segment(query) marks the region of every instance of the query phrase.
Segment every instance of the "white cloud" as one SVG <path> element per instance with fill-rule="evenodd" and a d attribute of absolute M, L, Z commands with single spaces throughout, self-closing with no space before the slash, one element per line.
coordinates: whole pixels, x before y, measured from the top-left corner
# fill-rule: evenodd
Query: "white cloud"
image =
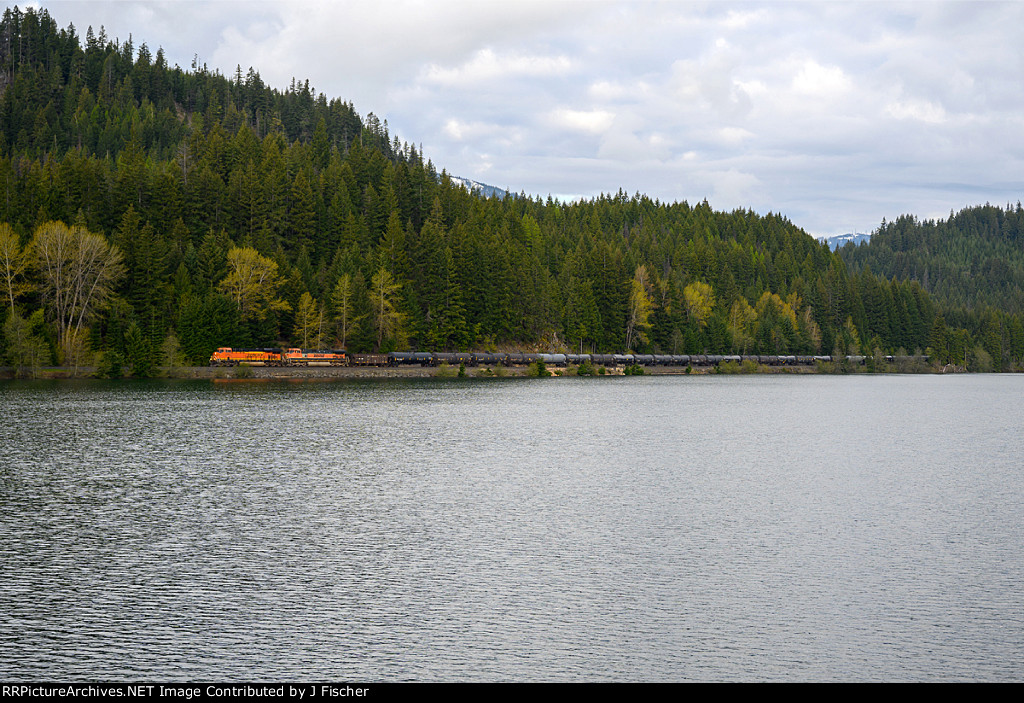
<path fill-rule="evenodd" d="M 942 106 L 926 100 L 914 99 L 890 102 L 886 107 L 886 112 L 893 117 L 902 120 L 909 119 L 931 124 L 941 124 L 947 121 L 947 115 Z"/>
<path fill-rule="evenodd" d="M 668 139 L 660 134 L 640 134 L 623 129 L 610 131 L 603 136 L 597 152 L 598 158 L 612 160 L 625 164 L 642 165 L 666 160 L 671 154 L 671 145 Z"/>
<path fill-rule="evenodd" d="M 717 207 L 728 209 L 744 207 L 760 195 L 761 181 L 753 174 L 734 169 L 723 171 L 704 173 L 704 177 L 711 187 L 711 199 L 718 203 Z"/>
<path fill-rule="evenodd" d="M 464 138 L 466 125 L 454 119 L 450 119 L 445 123 L 444 132 L 454 139 L 460 141 Z"/>
<path fill-rule="evenodd" d="M 424 70 L 422 79 L 434 83 L 451 86 L 461 86 L 513 76 L 518 77 L 547 77 L 563 75 L 572 70 L 573 62 L 564 56 L 521 55 L 517 54 L 499 55 L 487 47 L 477 52 L 470 60 L 455 68 L 446 68 L 433 63 Z"/>
<path fill-rule="evenodd" d="M 549 114 L 550 121 L 555 125 L 567 129 L 595 135 L 603 133 L 611 128 L 615 119 L 614 113 L 602 110 L 574 110 L 566 108 L 558 108 Z"/>
<path fill-rule="evenodd" d="M 444 133 L 456 141 L 476 140 L 495 137 L 497 135 L 509 136 L 510 131 L 498 124 L 477 121 L 465 122 L 453 118 L 446 121 L 444 128 Z"/>
<path fill-rule="evenodd" d="M 652 88 L 646 81 L 639 80 L 628 83 L 623 83 L 605 80 L 599 80 L 590 85 L 587 92 L 592 99 L 604 102 L 614 102 L 626 100 L 638 100 L 650 96 Z"/>
<path fill-rule="evenodd" d="M 794 92 L 822 97 L 829 97 L 844 93 L 850 89 L 851 81 L 838 66 L 823 66 L 812 60 L 806 60 L 791 83 Z"/>
<path fill-rule="evenodd" d="M 738 127 L 725 127 L 718 130 L 718 135 L 722 142 L 735 145 L 753 137 L 753 133 L 746 129 Z"/>
<path fill-rule="evenodd" d="M 752 24 L 765 21 L 764 10 L 750 11 L 745 11 L 729 10 L 726 16 L 721 22 L 722 26 L 729 30 L 739 30 L 744 29 Z"/>

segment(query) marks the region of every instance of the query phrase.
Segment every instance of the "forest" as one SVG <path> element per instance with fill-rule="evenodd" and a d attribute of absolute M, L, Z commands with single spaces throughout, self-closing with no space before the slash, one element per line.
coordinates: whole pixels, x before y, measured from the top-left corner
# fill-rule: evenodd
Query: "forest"
<path fill-rule="evenodd" d="M 253 67 L 226 77 L 195 60 L 188 69 L 168 65 L 162 50 L 111 39 L 89 27 L 83 40 L 72 25 L 62 30 L 45 9 L 5 10 L 0 28 L 0 276 L 4 295 L 0 354 L 10 366 L 126 367 L 133 376 L 151 376 L 159 365 L 206 364 L 216 346 L 342 348 L 353 351 L 530 349 L 608 352 L 810 354 L 928 353 L 934 362 L 979 370 L 1019 370 L 1024 356 L 1019 258 L 999 261 L 1020 234 L 1021 212 L 988 208 L 1001 240 L 985 249 L 986 267 L 956 279 L 938 264 L 919 265 L 912 252 L 889 256 L 891 266 L 858 250 L 834 253 L 780 214 L 713 210 L 708 202 L 662 202 L 622 191 L 575 203 L 522 194 L 498 198 L 470 192 L 433 165 L 420 148 L 390 135 L 388 124 L 295 78 L 284 90 L 266 85 Z M 903 218 L 879 228 L 878 248 L 944 237 L 943 228 Z"/>
<path fill-rule="evenodd" d="M 1024 311 L 1024 209 L 1019 202 L 1003 208 L 989 204 L 965 208 L 943 220 L 921 220 L 906 214 L 891 222 L 883 222 L 866 246 L 844 246 L 839 252 L 852 272 L 874 272 L 884 277 L 918 281 L 936 302 L 943 319 L 938 322 L 937 330 L 943 326 L 971 330 L 984 349 L 989 349 L 997 369 L 1009 368 L 1019 363 L 1019 356 L 1001 360 L 998 352 L 1007 347 L 1015 350 L 1020 330 L 1021 315 Z M 935 348 L 942 347 L 943 336 L 936 335 Z"/>

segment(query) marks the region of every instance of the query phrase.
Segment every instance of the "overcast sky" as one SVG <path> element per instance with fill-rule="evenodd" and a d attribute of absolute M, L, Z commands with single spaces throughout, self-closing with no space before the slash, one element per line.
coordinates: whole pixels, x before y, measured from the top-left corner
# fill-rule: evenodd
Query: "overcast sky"
<path fill-rule="evenodd" d="M 1024 2 L 782 2 L 677 2 L 362 0 L 327 2 L 62 0 L 29 4 L 46 6 L 61 28 L 72 22 L 83 39 L 88 27 L 164 50 L 170 64 L 190 68 L 193 57 L 228 76 L 253 66 L 271 86 L 284 89 L 293 78 L 308 79 L 317 92 L 351 101 L 360 114 L 376 113 L 401 140 L 420 144 L 439 170 L 528 194 L 569 198 L 638 191 L 664 201 L 707 199 L 713 208 L 780 212 L 815 236 L 870 231 L 903 213 L 939 218 L 968 205 L 1017 203 L 1024 191 Z"/>

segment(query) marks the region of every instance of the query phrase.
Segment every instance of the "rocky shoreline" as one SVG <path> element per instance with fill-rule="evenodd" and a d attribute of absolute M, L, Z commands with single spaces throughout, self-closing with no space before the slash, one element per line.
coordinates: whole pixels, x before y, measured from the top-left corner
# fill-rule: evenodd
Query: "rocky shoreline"
<path fill-rule="evenodd" d="M 154 377 L 167 379 L 228 381 L 233 380 L 310 380 L 412 378 L 455 378 L 460 370 L 456 367 L 430 367 L 412 366 L 390 367 L 205 367 L 158 367 Z M 95 369 L 91 367 L 45 367 L 32 371 L 24 368 L 20 374 L 14 367 L 0 367 L 0 379 L 30 378 L 41 379 L 87 379 L 95 377 Z M 469 378 L 529 377 L 528 367 L 467 367 L 464 375 Z M 653 376 L 694 374 L 699 375 L 716 373 L 715 367 L 669 367 L 645 367 L 643 375 Z M 819 372 L 815 367 L 775 367 L 761 366 L 755 373 L 773 373 L 802 374 Z M 577 376 L 575 368 L 548 368 L 552 378 Z M 608 367 L 603 374 L 595 372 L 595 376 L 621 376 L 625 374 L 622 367 Z"/>

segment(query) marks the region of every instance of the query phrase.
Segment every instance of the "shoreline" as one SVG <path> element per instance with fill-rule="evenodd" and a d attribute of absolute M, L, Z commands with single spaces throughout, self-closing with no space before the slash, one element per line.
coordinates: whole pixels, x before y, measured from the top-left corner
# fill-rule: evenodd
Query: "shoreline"
<path fill-rule="evenodd" d="M 458 367 L 432 367 L 410 366 L 388 367 L 363 366 L 357 367 L 338 366 L 332 367 L 218 367 L 203 366 L 199 367 L 157 367 L 152 379 L 179 380 L 245 381 L 364 379 L 458 378 Z M 642 375 L 653 376 L 786 374 L 791 375 L 822 374 L 870 373 L 862 367 L 845 371 L 817 366 L 772 366 L 760 365 L 755 370 L 723 371 L 714 366 L 681 367 L 661 366 L 645 367 Z M 120 379 L 96 379 L 94 367 L 80 367 L 76 370 L 71 367 L 46 367 L 18 374 L 14 367 L 0 367 L 0 380 L 139 380 L 127 375 Z M 528 367 L 502 367 L 480 366 L 465 368 L 465 378 L 474 379 L 505 378 L 530 378 Z M 575 368 L 549 368 L 549 378 L 577 377 Z M 624 367 L 605 367 L 605 374 L 593 373 L 593 377 L 626 375 Z M 875 373 L 899 373 L 898 369 L 885 369 Z M 916 373 L 934 374 L 939 372 L 930 368 Z"/>

